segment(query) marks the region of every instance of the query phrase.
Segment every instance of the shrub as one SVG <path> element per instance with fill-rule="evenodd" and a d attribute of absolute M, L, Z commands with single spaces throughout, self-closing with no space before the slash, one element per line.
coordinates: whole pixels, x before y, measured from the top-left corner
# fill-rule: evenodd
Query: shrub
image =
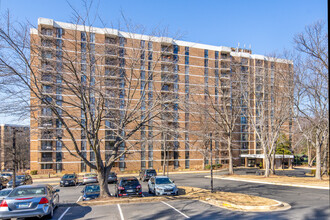
<path fill-rule="evenodd" d="M 30 173 L 32 175 L 37 175 L 38 174 L 38 170 L 31 170 Z"/>
<path fill-rule="evenodd" d="M 316 172 L 316 169 L 312 169 L 311 171 L 311 175 L 315 176 Z"/>
<path fill-rule="evenodd" d="M 212 167 L 213 169 L 217 168 L 221 168 L 222 166 L 222 164 L 216 164 L 212 165 Z M 211 169 L 211 165 L 205 165 L 205 169 Z"/>

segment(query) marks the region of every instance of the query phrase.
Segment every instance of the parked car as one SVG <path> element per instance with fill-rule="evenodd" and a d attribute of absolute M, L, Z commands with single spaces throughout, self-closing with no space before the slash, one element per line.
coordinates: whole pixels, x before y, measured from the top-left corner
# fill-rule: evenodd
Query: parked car
<path fill-rule="evenodd" d="M 1 189 L 6 188 L 7 184 L 9 181 L 7 178 L 0 176 L 0 190 L 3 190 Z"/>
<path fill-rule="evenodd" d="M 61 178 L 60 183 L 60 187 L 67 186 L 73 186 L 71 185 L 76 186 L 78 183 L 78 178 L 76 174 L 66 174 Z"/>
<path fill-rule="evenodd" d="M 10 173 L 1 173 L 1 175 L 0 176 L 1 176 L 8 179 L 9 180 L 11 180 L 12 176 L 12 174 Z"/>
<path fill-rule="evenodd" d="M 96 198 L 99 197 L 100 193 L 100 186 L 97 184 L 89 184 L 85 186 L 81 192 L 83 194 L 82 197 L 83 201 L 91 200 Z"/>
<path fill-rule="evenodd" d="M 156 170 L 154 169 L 143 169 L 145 170 L 141 170 L 139 174 L 139 179 L 143 181 L 143 182 L 147 181 L 153 176 L 157 176 Z"/>
<path fill-rule="evenodd" d="M 51 185 L 41 184 L 39 185 L 31 185 L 19 186 L 13 189 L 5 199 L 1 201 L 0 208 L 0 218 L 15 218 L 36 217 L 40 217 L 44 216 L 53 217 L 54 210 L 57 206 L 59 202 L 59 194 L 58 196 L 59 189 L 54 189 Z"/>
<path fill-rule="evenodd" d="M 93 173 L 86 173 L 85 175 L 84 173 L 83 180 L 83 184 L 92 183 L 98 183 L 97 174 Z"/>
<path fill-rule="evenodd" d="M 28 185 L 33 183 L 32 178 L 30 175 L 26 174 L 22 175 L 17 175 L 16 178 L 16 186 L 24 185 Z M 12 187 L 13 183 L 13 180 L 11 180 L 7 183 L 7 187 Z"/>
<path fill-rule="evenodd" d="M 2 200 L 6 198 L 8 195 L 13 189 L 11 188 L 8 188 L 0 190 L 0 205 L 2 201 Z"/>
<path fill-rule="evenodd" d="M 156 177 L 151 177 L 149 181 L 148 182 L 148 191 L 150 194 L 161 195 L 178 195 L 178 190 L 175 184 L 174 185 L 174 181 L 172 181 L 166 176 L 154 176 Z"/>
<path fill-rule="evenodd" d="M 108 178 L 108 183 L 117 183 L 117 176 L 115 172 L 110 172 Z"/>
<path fill-rule="evenodd" d="M 142 187 L 137 178 L 135 177 L 123 177 L 119 179 L 119 183 L 118 181 L 115 188 L 116 197 L 129 196 L 142 196 Z"/>

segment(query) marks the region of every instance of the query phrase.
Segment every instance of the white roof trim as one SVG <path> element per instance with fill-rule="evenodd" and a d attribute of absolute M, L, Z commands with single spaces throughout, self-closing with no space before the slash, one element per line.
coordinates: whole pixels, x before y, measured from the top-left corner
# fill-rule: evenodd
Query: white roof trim
<path fill-rule="evenodd" d="M 69 23 L 54 21 L 53 19 L 43 18 L 38 18 L 38 24 L 50 25 L 56 27 L 81 31 L 85 31 L 97 33 L 102 34 L 108 34 L 125 37 L 126 38 L 137 39 L 149 41 L 160 42 L 171 43 L 176 44 L 180 46 L 184 46 L 202 49 L 206 49 L 210 50 L 227 52 L 231 54 L 231 56 L 235 56 L 244 57 L 252 59 L 256 59 L 267 60 L 268 57 L 261 55 L 254 54 L 250 54 L 245 52 L 231 52 L 231 47 L 221 46 L 216 46 L 185 41 L 175 40 L 171 38 L 167 37 L 158 37 L 146 35 L 131 33 L 120 31 L 116 29 L 106 28 L 100 28 L 88 26 L 80 25 Z M 277 62 L 288 63 L 293 64 L 293 61 L 289 60 L 281 59 L 276 59 Z M 31 34 L 38 34 L 38 30 L 33 28 L 29 30 Z"/>

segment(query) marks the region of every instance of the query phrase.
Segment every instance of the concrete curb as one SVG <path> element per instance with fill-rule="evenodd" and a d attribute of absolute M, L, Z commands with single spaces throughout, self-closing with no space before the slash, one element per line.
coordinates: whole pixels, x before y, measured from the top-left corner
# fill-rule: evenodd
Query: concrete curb
<path fill-rule="evenodd" d="M 219 177 L 215 176 L 212 178 L 219 179 L 230 180 L 235 181 L 248 182 L 255 183 L 259 183 L 273 185 L 289 186 L 296 187 L 309 188 L 318 189 L 322 189 L 329 190 L 329 187 L 316 186 L 306 185 L 293 184 L 285 183 L 280 183 L 272 182 L 260 181 L 248 179 L 241 179 L 226 177 Z M 205 176 L 206 178 L 210 178 L 210 176 Z"/>
<path fill-rule="evenodd" d="M 248 212 L 265 212 L 282 211 L 290 209 L 292 207 L 287 203 L 282 202 L 275 200 L 273 200 L 277 202 L 278 203 L 274 205 L 262 206 L 251 206 L 237 205 L 232 203 L 226 202 L 219 200 L 210 199 L 205 201 L 200 200 L 200 201 L 223 208 L 231 210 L 241 211 Z"/>
<path fill-rule="evenodd" d="M 196 198 L 196 196 L 186 195 L 180 195 L 178 196 L 173 196 L 151 197 L 127 198 L 118 198 L 107 200 L 102 200 L 82 201 L 78 203 L 79 205 L 86 206 L 110 205 L 116 204 L 139 203 L 145 203 L 165 201 L 172 200 L 195 200 L 212 205 L 218 206 L 218 207 L 236 211 L 255 212 L 264 212 L 281 211 L 290 209 L 291 207 L 289 204 L 275 200 L 271 199 L 277 203 L 273 205 L 263 206 L 252 206 L 238 205 L 231 203 L 213 199 L 206 198 L 206 201 Z M 201 188 L 195 188 L 200 189 Z M 196 187 L 191 187 L 194 188 Z"/>

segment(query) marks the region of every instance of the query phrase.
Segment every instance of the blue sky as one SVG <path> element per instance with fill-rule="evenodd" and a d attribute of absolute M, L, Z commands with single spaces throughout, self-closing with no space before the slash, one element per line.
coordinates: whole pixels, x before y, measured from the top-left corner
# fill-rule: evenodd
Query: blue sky
<path fill-rule="evenodd" d="M 142 25 L 151 30 L 158 26 L 163 27 L 167 26 L 172 34 L 179 32 L 183 36 L 179 39 L 188 41 L 220 46 L 225 46 L 236 47 L 238 43 L 243 47 L 249 48 L 250 44 L 253 53 L 266 55 L 274 52 L 279 53 L 285 49 L 291 49 L 293 36 L 303 30 L 305 26 L 321 19 L 327 21 L 327 0 L 206 0 L 204 1 L 192 0 L 100 0 L 95 0 L 93 9 L 98 8 L 99 15 L 109 28 L 113 23 L 115 28 L 121 17 L 121 10 L 133 23 Z M 38 17 L 50 18 L 58 21 L 69 22 L 72 18 L 72 11 L 66 0 L 0 0 L 0 12 L 3 13 L 8 9 L 15 20 L 22 21 L 27 20 L 36 26 Z M 81 0 L 71 0 L 70 3 L 78 10 L 83 10 Z M 0 114 L 0 123 L 9 123 L 10 118 L 5 119 Z M 104 27 L 101 22 L 95 21 L 94 26 Z"/>

